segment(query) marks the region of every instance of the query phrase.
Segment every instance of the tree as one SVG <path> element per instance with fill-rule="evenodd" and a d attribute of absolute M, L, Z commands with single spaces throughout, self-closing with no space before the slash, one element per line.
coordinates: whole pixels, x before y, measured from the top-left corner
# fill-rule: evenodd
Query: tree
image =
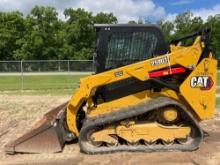
<path fill-rule="evenodd" d="M 70 58 L 73 59 L 88 59 L 92 51 L 92 46 L 95 39 L 95 33 L 93 23 L 93 17 L 91 12 L 88 12 L 83 9 L 80 8 L 75 10 L 76 9 L 69 8 L 71 9 L 66 9 L 64 12 L 65 16 L 67 19 L 67 21 L 65 29 L 65 33 L 66 43 L 68 47 L 70 54 Z"/>
<path fill-rule="evenodd" d="M 94 23 L 103 24 L 116 24 L 118 22 L 117 19 L 113 14 L 114 13 L 105 13 L 101 12 L 97 14 L 94 16 Z"/>
<path fill-rule="evenodd" d="M 11 60 L 15 59 L 14 56 L 14 52 L 19 49 L 19 45 L 17 42 L 17 40 L 22 38 L 25 33 L 25 28 L 24 21 L 22 13 L 18 12 L 12 12 L 6 13 L 0 12 L 0 60 Z"/>
<path fill-rule="evenodd" d="M 30 14 L 27 17 L 25 21 L 26 32 L 23 38 L 21 38 L 18 42 L 21 48 L 15 52 L 15 55 L 17 59 L 40 59 L 44 60 L 51 59 L 57 59 L 57 47 L 56 42 L 57 32 L 58 28 L 59 30 L 60 24 L 57 17 L 58 13 L 56 12 L 55 8 L 49 7 L 41 7 L 37 6 L 32 9 Z"/>
<path fill-rule="evenodd" d="M 139 18 L 138 20 L 138 24 L 143 24 L 143 20 Z"/>
<path fill-rule="evenodd" d="M 100 23 L 113 24 L 117 23 L 117 19 L 113 13 L 107 13 L 101 12 L 96 14 L 96 15 L 83 9 L 74 9 L 70 8 L 65 10 L 64 13 L 66 20 L 58 20 L 58 14 L 55 8 L 49 7 L 35 6 L 25 18 L 23 14 L 17 11 L 11 12 L 0 12 L 0 60 L 29 60 L 68 59 L 92 59 L 91 55 L 95 46 L 95 32 L 94 23 Z M 194 32 L 205 27 L 209 27 L 212 28 L 212 39 L 211 43 L 217 54 L 220 54 L 220 19 L 216 16 L 210 16 L 206 22 L 203 21 L 201 17 L 196 17 L 190 12 L 178 14 L 173 22 L 165 20 L 158 21 L 157 24 L 162 30 L 167 41 L 170 42 L 170 41 Z M 142 19 L 137 22 L 132 20 L 127 23 L 134 24 L 143 23 Z M 189 40 L 182 43 L 188 45 L 194 40 Z M 145 20 L 145 24 L 150 22 Z"/>
<path fill-rule="evenodd" d="M 212 46 L 216 53 L 216 55 L 220 56 L 220 18 L 215 16 L 216 17 L 210 16 L 207 21 L 205 25 L 206 27 L 211 28 L 212 32 L 212 40 L 211 42 Z"/>
<path fill-rule="evenodd" d="M 129 23 L 127 24 L 137 24 L 137 22 L 133 20 L 131 20 L 127 22 Z"/>
<path fill-rule="evenodd" d="M 175 28 L 174 33 L 171 37 L 172 39 L 176 39 L 184 36 L 188 34 L 191 34 L 203 28 L 203 21 L 201 17 L 196 17 L 190 12 L 187 12 L 180 14 L 176 16 L 176 18 L 174 22 Z M 187 45 L 192 44 L 193 40 L 192 38 L 191 40 L 189 40 L 183 41 L 183 44 Z"/>
<path fill-rule="evenodd" d="M 166 41 L 169 43 L 171 40 L 171 36 L 173 32 L 174 34 L 174 24 L 172 22 L 163 20 L 161 20 L 157 22 L 158 27 L 159 26 L 163 33 Z"/>
<path fill-rule="evenodd" d="M 93 17 L 92 13 L 80 8 L 78 9 L 74 9 L 70 8 L 65 10 L 64 13 L 67 20 L 65 29 L 66 47 L 69 51 L 71 59 L 87 59 L 92 58 L 92 53 L 95 46 L 95 32 L 94 23 L 109 23 L 107 24 L 117 23 L 117 18 L 111 13 L 102 13 L 104 12 L 99 13 L 94 16 Z"/>

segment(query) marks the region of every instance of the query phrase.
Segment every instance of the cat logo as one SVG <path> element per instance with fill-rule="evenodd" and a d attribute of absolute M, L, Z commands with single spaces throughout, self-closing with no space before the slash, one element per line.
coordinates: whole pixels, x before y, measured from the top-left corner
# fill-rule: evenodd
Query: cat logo
<path fill-rule="evenodd" d="M 211 89 L 211 88 L 213 85 L 213 81 L 211 77 L 207 76 L 195 76 L 197 77 L 192 77 L 191 80 L 191 84 L 190 84 L 192 88 L 200 88 L 202 90 L 207 90 Z"/>

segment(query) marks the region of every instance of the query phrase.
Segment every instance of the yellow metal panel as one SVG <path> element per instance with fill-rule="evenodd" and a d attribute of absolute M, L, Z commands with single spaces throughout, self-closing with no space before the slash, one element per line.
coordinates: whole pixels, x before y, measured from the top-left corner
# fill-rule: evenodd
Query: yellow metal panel
<path fill-rule="evenodd" d="M 155 123 L 137 123 L 132 125 L 128 127 L 123 125 L 118 125 L 120 126 L 116 127 L 116 131 L 117 135 L 129 142 L 131 143 L 136 142 L 142 139 L 146 141 L 155 141 L 159 139 L 161 139 L 167 141 L 172 141 L 179 138 L 179 139 L 183 138 L 183 139 L 188 137 L 190 133 L 191 130 L 190 127 L 186 127 L 170 126 L 164 126 L 158 123 L 154 122 Z"/>
<path fill-rule="evenodd" d="M 136 123 L 131 121 L 131 122 L 126 125 L 119 125 L 115 127 L 109 127 L 99 131 L 93 133 L 92 136 L 92 141 L 97 142 L 99 142 L 116 143 L 114 138 L 111 137 L 111 135 L 116 135 L 122 138 L 128 142 L 133 143 L 143 140 L 150 142 L 153 142 L 157 140 L 161 139 L 168 142 L 169 141 L 173 141 L 176 139 L 184 139 L 188 137 L 190 133 L 191 129 L 190 127 L 180 127 L 175 125 L 171 126 L 164 126 L 156 122 L 148 123 Z"/>
<path fill-rule="evenodd" d="M 181 93 L 196 113 L 202 120 L 212 118 L 214 115 L 215 111 L 216 91 L 216 85 L 217 79 L 216 81 L 217 75 L 217 60 L 215 60 L 211 57 L 209 58 L 204 58 L 191 74 L 188 77 L 183 83 L 180 88 Z"/>
<path fill-rule="evenodd" d="M 120 109 L 124 107 L 129 107 L 127 106 L 135 105 L 143 101 L 145 101 L 150 100 L 152 96 L 152 92 L 148 90 L 134 94 L 130 95 L 120 98 L 119 99 L 108 102 L 103 103 L 98 105 L 97 107 L 93 108 L 88 111 L 88 115 L 89 117 L 93 117 L 97 115 L 100 115 L 112 112 L 114 111 L 118 111 Z"/>
<path fill-rule="evenodd" d="M 171 62 L 173 60 L 175 61 L 173 62 L 181 65 L 187 68 L 191 68 L 193 69 L 197 64 L 200 56 L 198 56 L 198 54 L 200 55 L 202 54 L 201 43 L 201 38 L 199 37 L 197 37 L 193 45 L 194 46 L 178 49 L 176 50 L 178 51 L 173 52 L 176 54 L 175 58 L 171 58 Z"/>
<path fill-rule="evenodd" d="M 99 115 L 110 113 L 114 111 L 118 111 L 119 109 L 124 108 L 130 106 L 139 104 L 139 103 L 148 101 L 156 97 L 165 96 L 170 97 L 177 100 L 182 103 L 184 103 L 182 99 L 178 96 L 176 92 L 165 88 L 160 92 L 156 92 L 149 90 L 142 91 L 137 93 L 126 96 L 121 98 L 100 104 L 96 107 L 92 108 L 88 110 L 88 115 L 89 117 L 93 117 Z"/>

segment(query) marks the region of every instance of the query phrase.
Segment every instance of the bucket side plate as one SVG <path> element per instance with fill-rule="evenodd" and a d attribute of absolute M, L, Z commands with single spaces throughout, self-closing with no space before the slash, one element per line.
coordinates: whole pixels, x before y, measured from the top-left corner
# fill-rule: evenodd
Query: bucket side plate
<path fill-rule="evenodd" d="M 65 111 L 67 103 L 65 103 L 53 109 L 44 115 L 44 116 L 41 120 L 37 122 L 31 130 L 16 140 L 9 143 L 5 146 L 5 152 L 10 154 L 19 153 L 48 153 L 61 152 L 65 143 L 65 141 L 63 137 L 64 132 L 62 124 L 62 118 L 64 114 L 65 116 Z"/>

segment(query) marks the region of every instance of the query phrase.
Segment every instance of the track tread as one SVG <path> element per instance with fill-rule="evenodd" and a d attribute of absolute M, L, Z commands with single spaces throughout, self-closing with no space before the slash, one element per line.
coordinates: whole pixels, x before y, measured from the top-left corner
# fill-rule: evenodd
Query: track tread
<path fill-rule="evenodd" d="M 163 151 L 171 151 L 175 150 L 182 151 L 189 151 L 196 150 L 199 146 L 203 139 L 203 132 L 199 125 L 199 124 L 193 117 L 186 109 L 183 105 L 176 101 L 170 98 L 166 97 L 159 97 L 149 101 L 141 103 L 137 105 L 133 106 L 129 106 L 120 110 L 116 112 L 113 112 L 109 114 L 102 115 L 95 117 L 86 119 L 80 132 L 79 140 L 80 146 L 81 151 L 88 154 L 95 154 L 110 153 L 118 151 L 129 151 L 133 152 L 138 151 L 146 152 Z M 102 146 L 98 148 L 95 147 L 88 143 L 86 136 L 87 132 L 91 129 L 117 122 L 130 118 L 141 115 L 145 113 L 166 106 L 175 106 L 183 112 L 187 117 L 188 122 L 190 122 L 193 127 L 191 128 L 195 128 L 196 137 L 194 138 L 190 144 L 181 145 L 179 144 L 175 144 L 171 146 L 166 146 L 158 144 L 158 145 L 151 147 L 153 146 L 148 146 L 142 145 L 134 146 L 120 145 L 116 147 L 108 147 Z"/>

